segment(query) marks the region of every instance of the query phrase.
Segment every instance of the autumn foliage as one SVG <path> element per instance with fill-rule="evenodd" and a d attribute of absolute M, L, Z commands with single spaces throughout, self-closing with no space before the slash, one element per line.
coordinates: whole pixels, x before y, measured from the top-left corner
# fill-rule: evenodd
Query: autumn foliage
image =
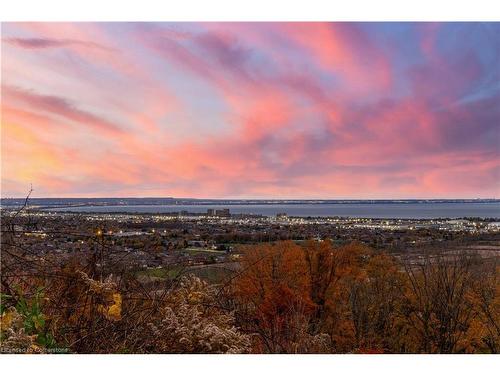
<path fill-rule="evenodd" d="M 2 352 L 24 352 L 47 353 L 55 347 L 78 353 L 498 353 L 500 349 L 500 298 L 499 269 L 494 258 L 485 259 L 473 254 L 448 252 L 411 254 L 396 256 L 373 250 L 359 243 L 338 246 L 329 241 L 309 241 L 301 243 L 287 241 L 248 246 L 243 249 L 238 268 L 221 284 L 210 284 L 193 276 L 185 275 L 145 285 L 133 273 L 102 267 L 97 269 L 93 259 L 74 259 L 61 266 L 37 265 L 28 276 L 10 273 L 20 256 L 11 249 L 2 259 L 1 347 Z"/>
<path fill-rule="evenodd" d="M 319 352 L 340 353 L 456 353 L 497 352 L 499 343 L 499 295 L 498 272 L 493 262 L 468 254 L 426 255 L 409 259 L 399 259 L 384 253 L 377 253 L 360 244 L 336 247 L 329 241 L 310 241 L 301 246 L 289 241 L 248 248 L 245 253 L 241 272 L 233 283 L 233 293 L 236 315 L 242 329 L 254 337 L 254 351 L 273 353 L 315 353 Z"/>

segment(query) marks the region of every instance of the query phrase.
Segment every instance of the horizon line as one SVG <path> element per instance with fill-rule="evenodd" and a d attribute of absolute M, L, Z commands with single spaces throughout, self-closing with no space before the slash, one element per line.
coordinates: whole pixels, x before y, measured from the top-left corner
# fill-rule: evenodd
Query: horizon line
<path fill-rule="evenodd" d="M 459 198 L 442 198 L 438 197 L 430 198 L 418 198 L 414 197 L 410 198 L 274 198 L 270 197 L 266 198 L 206 198 L 183 197 L 165 196 L 120 196 L 116 197 L 110 196 L 98 196 L 88 197 L 81 196 L 77 197 L 29 197 L 29 199 L 165 199 L 188 200 L 207 200 L 250 201 L 264 201 L 268 200 L 281 201 L 320 201 L 329 200 L 333 201 L 338 200 L 363 201 L 390 200 L 500 200 L 500 198 L 492 197 L 481 197 L 467 198 L 463 197 Z M 26 196 L 21 196 L 19 197 L 0 197 L 0 199 L 26 199 Z"/>

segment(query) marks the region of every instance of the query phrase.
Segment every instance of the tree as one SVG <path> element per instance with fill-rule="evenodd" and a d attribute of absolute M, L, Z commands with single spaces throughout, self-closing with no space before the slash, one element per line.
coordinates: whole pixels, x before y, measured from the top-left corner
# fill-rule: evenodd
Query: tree
<path fill-rule="evenodd" d="M 378 351 L 383 352 L 400 351 L 399 339 L 402 333 L 397 324 L 397 315 L 401 300 L 400 290 L 404 282 L 403 276 L 395 259 L 387 254 L 382 253 L 371 255 L 364 266 L 365 272 L 351 282 L 349 302 L 351 317 L 353 324 L 355 336 L 355 346 L 361 351 Z"/>
<path fill-rule="evenodd" d="M 313 347 L 322 346 L 324 337 L 316 337 L 308 332 L 309 322 L 314 310 L 314 305 L 310 297 L 310 279 L 307 269 L 305 255 L 302 249 L 291 241 L 286 241 L 272 245 L 266 244 L 246 249 L 242 262 L 242 269 L 233 284 L 234 296 L 237 302 L 237 315 L 243 329 L 257 334 L 258 340 L 257 346 L 261 346 L 266 352 L 275 353 L 286 353 L 307 352 Z"/>
<path fill-rule="evenodd" d="M 427 253 L 420 259 L 411 261 L 407 259 L 403 266 L 408 280 L 408 286 L 404 292 L 404 303 L 402 312 L 410 328 L 406 349 L 412 352 L 431 353 L 457 353 L 467 351 L 463 341 L 467 336 L 476 313 L 471 295 L 473 285 L 477 282 L 478 275 L 477 268 L 479 261 L 477 257 L 466 253 L 438 254 L 431 254 Z"/>

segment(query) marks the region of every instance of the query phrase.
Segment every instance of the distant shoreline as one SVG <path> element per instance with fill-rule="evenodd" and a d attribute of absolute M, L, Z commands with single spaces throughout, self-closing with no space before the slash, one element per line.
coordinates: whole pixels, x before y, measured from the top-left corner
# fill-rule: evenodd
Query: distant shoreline
<path fill-rule="evenodd" d="M 419 219 L 476 217 L 481 218 L 500 218 L 500 200 L 422 200 L 362 201 L 358 200 L 348 201 L 343 200 L 333 201 L 261 201 L 257 202 L 241 201 L 213 201 L 209 203 L 205 201 L 178 201 L 174 203 L 152 202 L 147 203 L 140 201 L 131 202 L 126 200 L 111 202 L 79 201 L 72 200 L 68 201 L 54 200 L 49 202 L 45 201 L 30 201 L 29 209 L 39 211 L 65 213 L 96 214 L 130 214 L 135 213 L 155 215 L 161 215 L 176 214 L 180 216 L 203 215 L 214 216 L 214 211 L 227 209 L 227 213 L 221 216 L 235 215 L 259 215 L 269 217 L 283 215 L 302 217 L 338 217 Z M 21 204 L 14 205 L 2 205 L 2 210 L 16 210 Z M 14 201 L 10 203 L 20 203 Z"/>
<path fill-rule="evenodd" d="M 298 200 L 254 199 L 202 199 L 180 198 L 29 198 L 30 206 L 35 206 L 40 209 L 77 207 L 98 206 L 160 206 L 164 205 L 183 206 L 218 206 L 225 205 L 229 206 L 238 205 L 298 205 L 311 204 L 315 205 L 328 204 L 437 204 L 441 203 L 450 204 L 455 203 L 459 204 L 476 203 L 500 203 L 500 199 L 306 199 Z M 0 202 L 0 207 L 5 208 L 19 206 L 24 204 L 25 198 L 2 198 Z"/>

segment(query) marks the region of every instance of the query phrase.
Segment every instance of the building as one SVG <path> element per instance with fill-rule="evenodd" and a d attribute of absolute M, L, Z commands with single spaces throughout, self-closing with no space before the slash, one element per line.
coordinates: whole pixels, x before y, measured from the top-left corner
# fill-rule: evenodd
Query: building
<path fill-rule="evenodd" d="M 230 210 L 226 208 L 224 209 L 216 210 L 216 216 L 223 217 L 230 217 Z"/>

